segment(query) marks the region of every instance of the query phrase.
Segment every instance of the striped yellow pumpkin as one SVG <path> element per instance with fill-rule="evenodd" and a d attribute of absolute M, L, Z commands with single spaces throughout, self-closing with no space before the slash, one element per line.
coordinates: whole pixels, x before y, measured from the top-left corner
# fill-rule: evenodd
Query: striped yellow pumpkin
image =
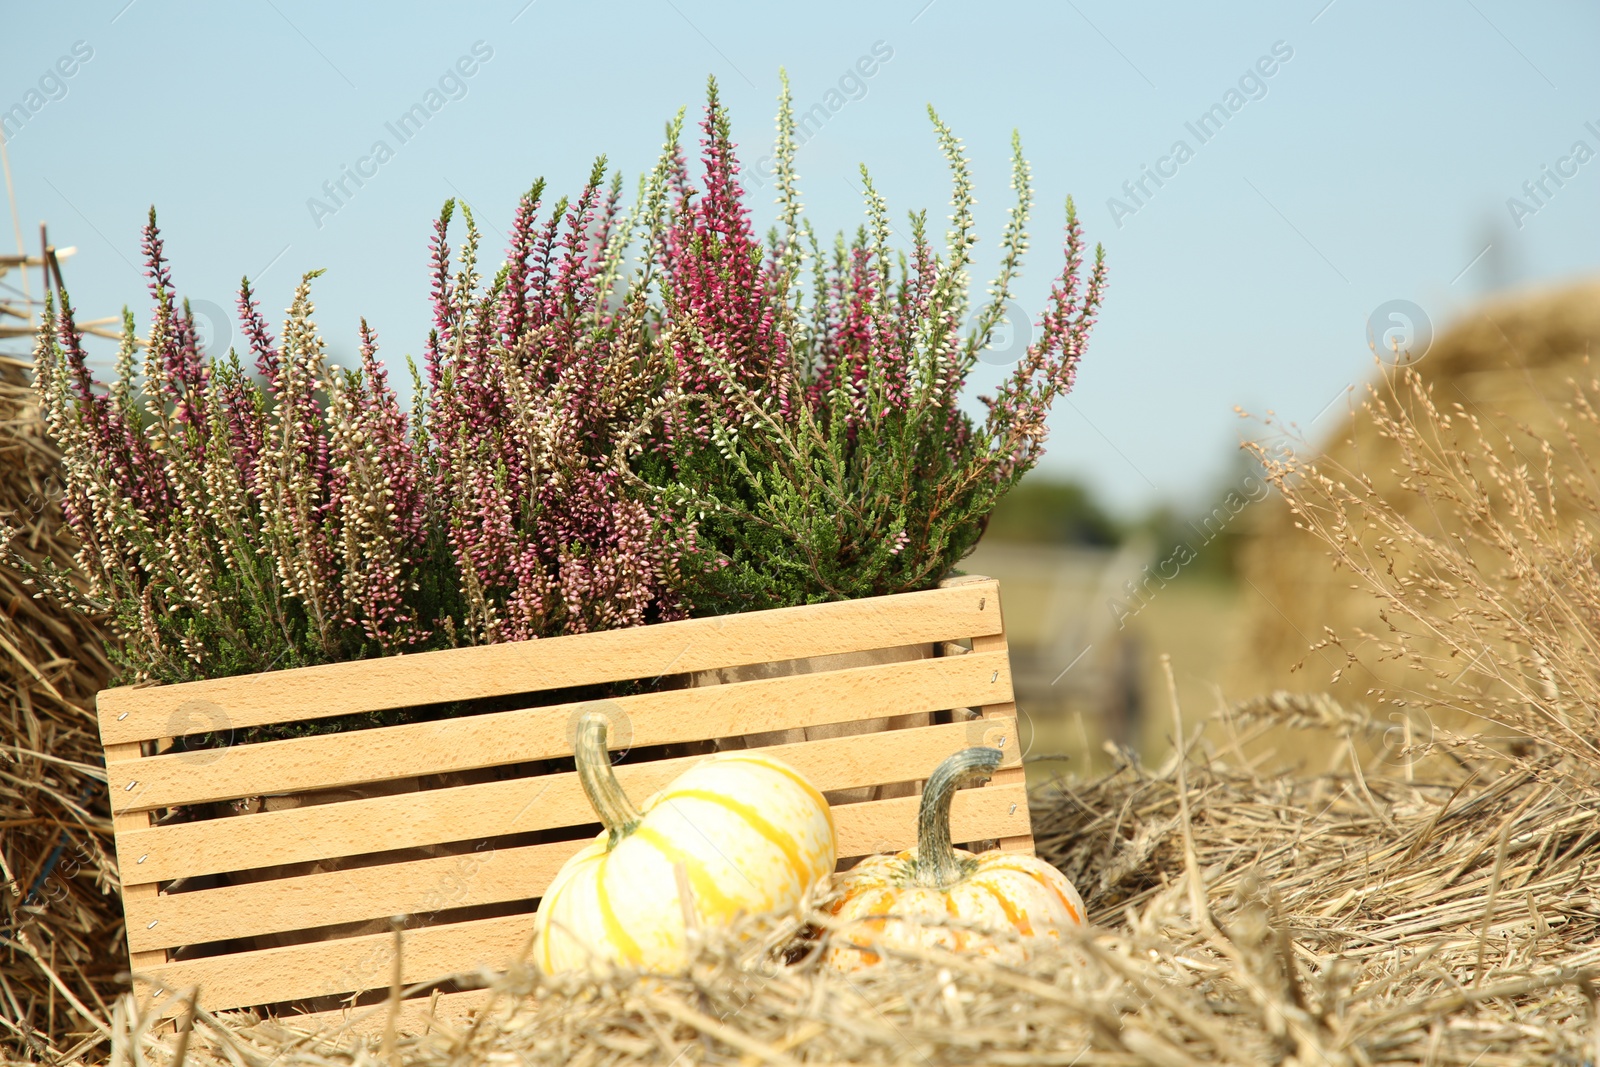
<path fill-rule="evenodd" d="M 987 779 L 1000 764 L 1003 752 L 990 748 L 969 748 L 946 759 L 929 777 L 920 808 L 917 848 L 897 854 L 872 856 L 838 878 L 842 896 L 832 908 L 841 924 L 827 958 L 838 969 L 853 970 L 878 962 L 881 947 L 938 947 L 1019 961 L 1027 956 L 1027 938 L 1059 939 L 1062 931 L 1083 923 L 1084 904 L 1069 880 L 1051 865 L 1034 857 L 997 851 L 976 855 L 950 846 L 949 812 L 955 789 L 966 782 Z"/>
<path fill-rule="evenodd" d="M 695 765 L 636 809 L 625 795 L 610 766 L 604 717 L 590 714 L 581 721 L 574 751 L 581 783 L 605 830 L 565 864 L 547 889 L 537 911 L 535 955 L 544 973 L 556 973 L 601 964 L 615 964 L 661 974 L 686 965 L 686 915 L 691 912 L 701 926 L 726 924 L 737 915 L 762 913 L 794 906 L 811 886 L 834 870 L 838 846 L 831 812 L 825 799 L 802 775 L 778 760 L 753 752 L 718 754 Z M 680 884 L 688 888 L 689 901 L 680 900 Z"/>

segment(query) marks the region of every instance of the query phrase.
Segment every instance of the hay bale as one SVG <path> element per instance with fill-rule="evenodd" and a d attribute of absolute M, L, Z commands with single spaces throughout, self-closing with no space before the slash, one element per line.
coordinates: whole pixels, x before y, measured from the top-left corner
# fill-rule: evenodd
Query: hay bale
<path fill-rule="evenodd" d="M 1510 451 L 1538 473 L 1544 462 L 1540 447 L 1548 442 L 1557 472 L 1556 509 L 1575 517 L 1583 512 L 1558 474 L 1583 469 L 1581 452 L 1600 457 L 1600 429 L 1572 417 L 1573 382 L 1590 382 L 1596 373 L 1586 360 L 1600 354 L 1600 283 L 1587 283 L 1558 291 L 1520 296 L 1485 306 L 1442 333 L 1416 367 L 1439 408 L 1479 418 L 1486 437 L 1510 440 Z M 1281 497 L 1252 509 L 1239 558 L 1245 584 L 1244 638 L 1226 672 L 1226 683 L 1234 696 L 1283 689 L 1329 688 L 1340 700 L 1382 705 L 1415 691 L 1421 679 L 1402 659 L 1382 656 L 1378 646 L 1388 632 L 1376 598 L 1346 571 L 1332 568 L 1325 543 L 1296 529 L 1295 520 Z M 1358 391 L 1355 410 L 1318 451 L 1318 466 L 1368 480 L 1385 503 L 1432 536 L 1449 538 L 1463 529 L 1453 507 L 1406 487 L 1415 481 L 1394 441 L 1383 436 L 1359 405 L 1366 398 Z M 1427 720 L 1411 724 L 1414 730 L 1471 728 L 1480 724 L 1466 716 L 1430 709 Z M 1380 378 L 1373 388 L 1409 409 L 1409 398 L 1391 396 Z M 1482 446 L 1473 434 L 1462 437 L 1469 451 Z M 1324 645 L 1331 632 L 1341 645 Z"/>
<path fill-rule="evenodd" d="M 33 1059 L 68 1053 L 83 1042 L 97 1040 L 110 1017 L 108 1005 L 120 990 L 117 974 L 127 968 L 98 729 L 92 711 L 94 698 L 111 674 L 101 630 L 94 621 L 41 597 L 10 556 L 0 556 L 0 789 L 0 1047 Z M 59 458 L 50 447 L 33 401 L 25 364 L 0 355 L 0 519 L 19 532 L 10 547 L 32 565 L 72 566 L 71 549 L 61 519 Z"/>

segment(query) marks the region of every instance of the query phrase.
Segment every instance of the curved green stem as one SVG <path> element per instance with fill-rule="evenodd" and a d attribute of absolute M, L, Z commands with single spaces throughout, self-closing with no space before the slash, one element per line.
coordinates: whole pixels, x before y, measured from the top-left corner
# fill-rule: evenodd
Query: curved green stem
<path fill-rule="evenodd" d="M 574 747 L 576 765 L 582 787 L 592 807 L 609 833 L 608 850 L 633 831 L 643 816 L 625 794 L 613 771 L 606 743 L 607 725 L 605 717 L 591 712 L 583 717 L 578 726 Z"/>
<path fill-rule="evenodd" d="M 951 846 L 950 811 L 954 793 L 959 786 L 988 780 L 1003 760 L 1003 751 L 994 748 L 974 747 L 957 752 L 946 759 L 931 773 L 924 789 L 919 812 L 917 858 L 914 883 L 921 886 L 945 889 L 959 881 L 965 873 Z"/>

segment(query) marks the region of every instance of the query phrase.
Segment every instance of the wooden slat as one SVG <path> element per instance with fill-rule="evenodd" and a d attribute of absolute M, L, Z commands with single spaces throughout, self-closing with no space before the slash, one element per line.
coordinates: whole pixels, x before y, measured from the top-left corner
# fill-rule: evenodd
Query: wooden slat
<path fill-rule="evenodd" d="M 173 735 L 185 729 L 204 729 L 219 721 L 234 729 L 445 701 L 457 701 L 872 649 L 959 639 L 1001 630 L 995 584 L 991 581 L 921 592 L 689 620 L 603 632 L 301 668 L 235 678 L 103 691 L 97 699 L 102 739 L 107 745 Z"/>
<path fill-rule="evenodd" d="M 386 933 L 170 963 L 143 971 L 158 997 L 165 989 L 199 985 L 202 1001 L 211 1011 L 384 987 L 392 980 L 394 936 Z M 529 914 L 411 930 L 404 937 L 401 981 L 410 984 L 485 967 L 502 970 L 528 942 L 534 925 Z M 983 836 L 1012 836 L 1028 827 L 1026 788 L 1014 784 L 959 791 L 952 806 L 952 836 L 957 842 Z M 914 829 L 917 796 L 841 806 L 834 811 L 844 857 L 876 850 L 881 842 L 904 842 Z"/>
<path fill-rule="evenodd" d="M 168 948 L 406 914 L 418 915 L 456 907 L 522 900 L 539 896 L 564 861 L 588 841 L 579 840 L 379 865 L 173 894 L 127 903 L 129 946 L 136 949 Z M 882 733 L 820 740 L 756 750 L 785 760 L 823 791 L 893 782 L 913 773 L 923 776 L 949 754 L 969 746 L 964 722 Z M 664 785 L 704 757 L 689 757 L 630 767 L 623 783 L 640 799 Z M 587 822 L 594 821 L 573 774 L 550 776 L 563 781 L 558 795 Z M 1006 738 L 1006 765 L 1021 767 L 1015 728 L 996 719 L 994 726 Z M 476 823 L 463 820 L 452 833 L 479 832 Z M 898 844 L 883 843 L 882 849 L 909 846 L 902 834 Z"/>
<path fill-rule="evenodd" d="M 537 760 L 570 755 L 570 723 L 583 704 L 560 705 L 146 758 L 107 764 L 113 811 L 135 811 L 261 795 L 306 791 Z M 631 740 L 613 736 L 613 741 L 639 747 L 878 717 L 890 710 L 897 715 L 995 703 L 1011 699 L 1009 659 L 1002 654 L 927 659 L 617 698 L 603 704 L 632 723 Z"/>
<path fill-rule="evenodd" d="M 491 991 L 480 989 L 432 996 L 419 996 L 402 1001 L 396 1024 L 396 1033 L 420 1035 L 444 1029 L 460 1033 L 471 1019 L 487 1008 L 504 1010 L 515 1002 L 504 994 L 495 999 Z M 376 1037 L 383 1035 L 388 1024 L 390 1006 L 385 1003 L 336 1011 L 282 1015 L 275 1019 L 277 1025 L 328 1040 L 341 1041 L 349 1036 Z"/>
<path fill-rule="evenodd" d="M 574 771 L 194 822 L 132 830 L 117 837 L 119 864 L 137 863 L 145 877 L 162 880 L 493 837 L 507 834 L 591 824 L 596 820 Z M 965 746 L 967 723 L 806 742 L 768 750 L 791 763 L 822 791 L 900 781 L 910 774 L 924 774 L 944 755 Z M 617 765 L 617 777 L 629 794 L 642 800 L 703 757 Z M 916 753 L 914 764 L 894 762 L 878 753 Z M 942 749 L 941 755 L 929 760 L 926 754 Z"/>
<path fill-rule="evenodd" d="M 992 738 L 992 724 L 997 721 L 1010 724 L 1007 728 L 1013 735 L 1017 730 L 1016 705 L 1009 695 L 1001 701 L 988 703 L 981 708 L 981 720 L 989 729 L 985 732 Z M 1008 641 L 1003 626 L 998 633 L 975 636 L 972 640 L 973 654 L 1008 654 Z M 1022 834 L 998 837 L 998 846 L 1002 851 L 1033 853 L 1034 845 L 1030 822 L 1026 831 Z M 998 770 L 991 780 L 994 785 L 1025 784 L 1026 773 L 1024 767 L 1018 766 Z M 993 591 L 996 608 L 1000 607 L 998 586 Z"/>
<path fill-rule="evenodd" d="M 384 933 L 170 963 L 144 970 L 140 984 L 141 999 L 159 997 L 165 989 L 199 986 L 199 999 L 210 1011 L 387 988 L 393 977 L 394 934 Z M 408 930 L 403 935 L 401 981 L 408 985 L 468 972 L 480 966 L 496 970 L 506 970 L 533 934 L 533 915 L 523 914 L 472 922 Z"/>
<path fill-rule="evenodd" d="M 143 948 L 201 944 L 236 937 L 251 937 L 402 914 L 424 916 L 447 908 L 521 900 L 539 896 L 566 860 L 590 841 L 583 839 L 411 861 L 242 884 L 140 900 L 128 913 L 129 943 Z"/>
<path fill-rule="evenodd" d="M 915 843 L 915 827 L 920 797 L 911 796 L 835 807 L 834 812 L 841 859 L 907 848 Z M 1030 832 L 1026 785 L 1021 783 L 999 785 L 992 783 L 980 789 L 965 789 L 958 792 L 953 801 L 951 815 L 951 840 L 958 844 L 997 837 L 1004 838 Z"/>
<path fill-rule="evenodd" d="M 138 903 L 153 900 L 157 897 L 159 887 L 156 883 L 141 876 L 137 864 L 132 868 L 121 868 L 122 894 L 125 903 Z M 130 942 L 129 949 L 130 967 L 137 969 L 155 966 L 166 962 L 166 953 L 163 949 L 135 951 Z M 150 826 L 150 816 L 146 813 L 113 814 L 113 830 L 115 834 Z M 105 746 L 107 759 L 131 759 L 139 755 L 140 747 L 137 743 Z"/>

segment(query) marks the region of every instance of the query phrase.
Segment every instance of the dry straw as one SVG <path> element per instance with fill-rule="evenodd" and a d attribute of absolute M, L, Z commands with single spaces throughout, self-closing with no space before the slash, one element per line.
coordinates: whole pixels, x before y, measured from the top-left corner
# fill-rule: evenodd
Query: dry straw
<path fill-rule="evenodd" d="M 501 995 L 473 1026 L 441 1021 L 424 1034 L 388 1036 L 395 1061 L 418 1064 L 849 1063 L 1119 1064 L 1420 1062 L 1491 1065 L 1583 1061 L 1597 1040 L 1589 983 L 1600 971 L 1600 907 L 1587 886 L 1599 824 L 1585 803 L 1526 774 L 1460 753 L 1433 777 L 1369 774 L 1365 791 L 1347 773 L 1288 778 L 1225 760 L 1273 723 L 1232 736 L 1219 716 L 1179 760 L 1152 772 L 1130 765 L 1092 783 L 1058 783 L 1035 794 L 1039 846 L 1074 877 L 1090 902 L 1093 926 L 1080 941 L 1045 951 L 1020 968 L 938 951 L 899 954 L 885 967 L 846 976 L 826 969 L 815 952 L 785 963 L 772 951 L 799 923 L 747 927 L 748 941 L 706 941 L 689 976 L 669 979 L 549 979 L 523 968 L 494 981 Z M 119 1002 L 113 1022 L 124 1062 L 174 1064 L 181 1041 L 192 1065 L 373 1063 L 389 1008 L 381 1002 L 351 1016 L 367 1032 L 298 1033 L 290 1022 L 206 1014 L 202 996 L 190 1036 L 156 1031 L 128 1000 Z M 816 935 L 829 937 L 829 920 L 816 912 Z"/>
<path fill-rule="evenodd" d="M 1360 708 L 1319 694 L 1277 694 L 1218 710 L 1156 770 L 1130 763 L 1095 781 L 1056 781 L 1033 794 L 1037 843 L 1084 891 L 1092 927 L 1019 967 L 934 951 L 896 954 L 885 966 L 846 976 L 827 970 L 814 943 L 833 935 L 825 912 L 811 913 L 811 951 L 780 950 L 802 919 L 746 925 L 743 939 L 706 932 L 688 976 L 546 979 L 527 969 L 462 980 L 491 983 L 497 995 L 474 1024 L 439 1022 L 419 1034 L 400 1034 L 392 1004 L 381 999 L 352 1016 L 353 1027 L 311 1034 L 241 1013 L 218 1017 L 174 991 L 180 1024 L 166 1028 L 125 997 L 106 1008 L 83 996 L 94 1023 L 59 1006 L 52 1032 L 40 998 L 28 1018 L 59 1055 L 100 1025 L 111 1039 L 76 1050 L 83 1059 L 157 1065 L 510 1064 L 868 1063 L 1097 1064 L 1593 1064 L 1600 1041 L 1594 980 L 1600 975 L 1600 900 L 1591 890 L 1600 841 L 1591 715 L 1600 702 L 1590 652 L 1600 618 L 1590 607 L 1595 580 L 1578 518 L 1549 515 L 1539 485 L 1584 473 L 1502 464 L 1484 456 L 1499 440 L 1482 426 L 1430 404 L 1421 383 L 1402 373 L 1371 415 L 1402 438 L 1411 485 L 1442 513 L 1476 518 L 1481 537 L 1437 538 L 1364 488 L 1359 475 L 1287 461 L 1275 472 L 1297 515 L 1383 603 L 1397 631 L 1384 640 L 1424 678 L 1406 698 L 1420 714 L 1434 701 L 1498 721 L 1514 742 L 1429 733 L 1410 751 Z M 1266 733 L 1291 727 L 1333 738 L 1329 770 L 1287 774 L 1253 753 Z M 43 990 L 42 969 L 11 963 L 6 981 Z M 74 926 L 57 931 L 40 918 L 38 937 L 72 944 Z"/>
<path fill-rule="evenodd" d="M 31 1057 L 70 1052 L 86 1040 L 98 1042 L 105 1031 L 109 1003 L 116 996 L 121 919 L 105 804 L 98 732 L 91 709 L 110 672 L 95 623 L 41 598 L 24 574 L 0 556 L 0 810 L 0 1048 Z M 70 567 L 72 553 L 61 537 L 59 459 L 47 445 L 23 365 L 0 356 L 0 519 L 14 531 L 10 548 L 36 566 L 47 560 Z"/>
<path fill-rule="evenodd" d="M 1433 424 L 1404 378 L 1387 371 L 1379 393 L 1388 407 L 1410 411 L 1415 434 L 1397 434 L 1358 403 L 1321 449 L 1317 467 L 1352 492 L 1380 498 L 1391 515 L 1368 515 L 1364 548 L 1376 548 L 1379 531 L 1395 539 L 1391 554 L 1412 555 L 1408 537 L 1395 527 L 1398 518 L 1433 541 L 1467 545 L 1470 556 L 1489 567 L 1512 556 L 1471 547 L 1482 533 L 1479 510 L 1453 501 L 1483 501 L 1478 489 L 1454 482 L 1462 460 L 1496 507 L 1492 514 L 1504 528 L 1534 515 L 1513 505 L 1521 490 L 1502 491 L 1484 452 L 1493 448 L 1501 474 L 1524 469 L 1537 482 L 1551 463 L 1555 479 L 1536 494 L 1545 499 L 1553 488 L 1553 511 L 1565 534 L 1518 535 L 1525 555 L 1571 548 L 1570 530 L 1594 519 L 1595 486 L 1586 470 L 1600 450 L 1600 425 L 1582 409 L 1576 386 L 1595 376 L 1589 358 L 1600 352 L 1600 282 L 1592 280 L 1571 287 L 1489 301 L 1443 331 L 1417 365 L 1433 405 L 1451 424 Z M 1235 693 L 1248 694 L 1289 684 L 1296 660 L 1317 675 L 1313 682 L 1348 703 L 1368 702 L 1376 717 L 1398 724 L 1405 712 L 1364 696 L 1374 686 L 1399 699 L 1431 679 L 1449 685 L 1473 657 L 1458 660 L 1444 678 L 1418 671 L 1407 658 L 1387 656 L 1378 644 L 1393 644 L 1382 613 L 1396 616 L 1356 571 L 1328 566 L 1324 540 L 1294 532 L 1309 519 L 1272 500 L 1251 508 L 1241 520 L 1251 529 L 1242 546 L 1240 568 L 1248 583 L 1241 612 L 1243 634 L 1226 672 Z M 1434 707 L 1428 717 L 1458 728 L 1468 726 L 1470 709 L 1454 712 Z M 1307 645 L 1324 638 L 1331 627 L 1341 640 L 1307 655 Z M 1414 604 L 1434 593 L 1425 579 L 1411 590 Z M 1335 420 L 1348 403 L 1341 397 L 1324 418 Z M 1363 402 L 1369 393 L 1359 389 L 1350 399 Z M 1426 730 L 1426 721 L 1416 714 L 1414 726 Z"/>

